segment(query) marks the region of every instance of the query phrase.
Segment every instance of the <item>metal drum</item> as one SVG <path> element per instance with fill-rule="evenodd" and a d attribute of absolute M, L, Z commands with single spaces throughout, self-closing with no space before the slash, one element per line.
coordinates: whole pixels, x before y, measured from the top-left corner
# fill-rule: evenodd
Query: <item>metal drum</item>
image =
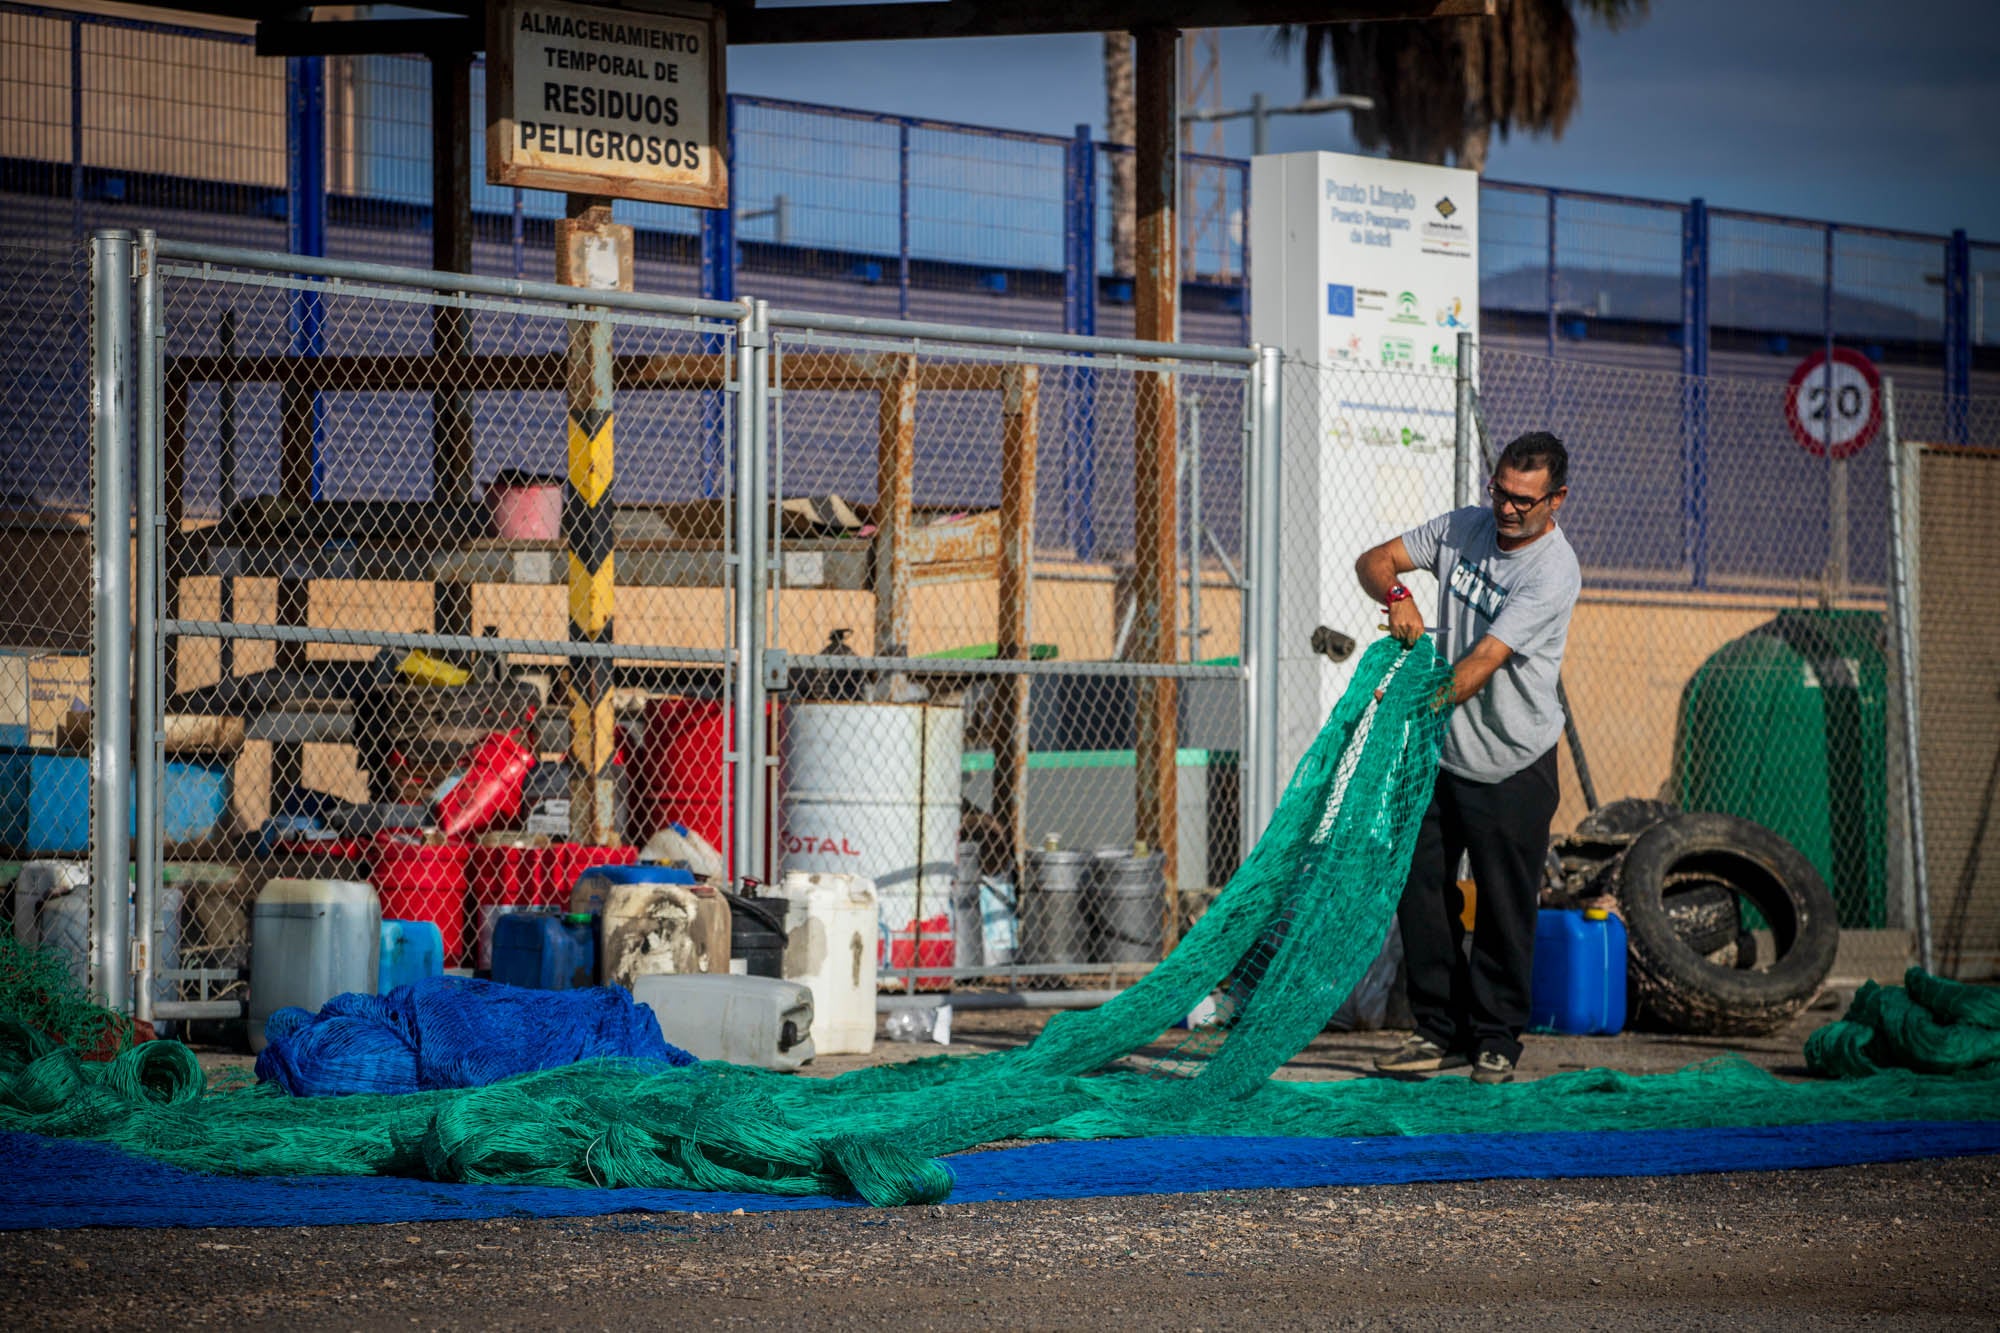
<path fill-rule="evenodd" d="M 1024 964 L 1083 964 L 1089 961 L 1089 927 L 1084 905 L 1093 856 L 1083 852 L 1047 849 L 1028 852 L 1026 883 L 1018 897 L 1021 929 L 1019 961 Z"/>
<path fill-rule="evenodd" d="M 804 703 L 791 708 L 784 734 L 784 789 L 780 843 L 784 870 L 855 875 L 875 883 L 880 921 L 880 964 L 887 973 L 915 966 L 944 968 L 953 964 L 952 906 L 958 861 L 963 720 L 961 709 L 938 704 Z"/>
<path fill-rule="evenodd" d="M 1134 855 L 1122 852 L 1109 858 L 1100 855 L 1089 892 L 1093 960 L 1108 963 L 1148 963 L 1160 960 L 1163 942 L 1163 917 L 1165 897 L 1164 858 L 1158 853 Z"/>

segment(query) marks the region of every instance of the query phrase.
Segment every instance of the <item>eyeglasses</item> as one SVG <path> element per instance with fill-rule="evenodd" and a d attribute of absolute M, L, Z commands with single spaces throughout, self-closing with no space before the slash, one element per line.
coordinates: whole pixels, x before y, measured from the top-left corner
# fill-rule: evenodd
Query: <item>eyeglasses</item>
<path fill-rule="evenodd" d="M 1500 489 L 1490 482 L 1486 488 L 1490 497 L 1496 505 L 1509 508 L 1524 513 L 1531 511 L 1560 492 L 1561 488 L 1538 497 L 1531 498 L 1514 494 Z"/>

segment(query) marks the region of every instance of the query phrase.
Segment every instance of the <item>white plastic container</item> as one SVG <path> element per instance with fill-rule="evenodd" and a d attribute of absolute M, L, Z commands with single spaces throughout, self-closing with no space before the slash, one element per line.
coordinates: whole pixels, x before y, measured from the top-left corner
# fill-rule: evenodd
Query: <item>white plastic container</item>
<path fill-rule="evenodd" d="M 782 1071 L 796 1069 L 814 1057 L 812 991 L 802 983 L 766 977 L 704 974 L 671 975 L 657 974 L 638 976 L 632 988 L 635 1001 L 650 1007 L 667 1042 L 699 1058 Z"/>
<path fill-rule="evenodd" d="M 874 884 L 860 876 L 793 871 L 786 874 L 777 892 L 799 909 L 789 930 L 784 956 L 785 978 L 805 983 L 812 991 L 814 1009 L 812 1039 L 817 1054 L 865 1054 L 873 1050 L 876 1032 L 877 930 L 878 912 Z"/>
<path fill-rule="evenodd" d="M 783 869 L 859 876 L 874 882 L 878 909 L 878 955 L 884 968 L 949 965 L 952 953 L 951 907 L 959 838 L 963 717 L 961 708 L 943 705 L 833 702 L 794 705 L 784 728 L 784 787 L 780 844 Z M 913 925 L 922 923 L 922 950 L 915 948 Z"/>
<path fill-rule="evenodd" d="M 572 912 L 590 910 L 579 902 L 593 891 L 602 895 L 598 956 L 599 980 L 631 988 L 638 976 L 698 973 L 728 973 L 730 954 L 730 909 L 720 894 L 694 886 L 668 883 L 594 883 L 588 875 L 572 893 Z"/>
<path fill-rule="evenodd" d="M 252 907 L 248 1034 L 252 1053 L 260 1053 L 266 1044 L 265 1023 L 277 1009 L 295 1006 L 315 1012 L 337 994 L 356 992 L 374 995 L 378 990 L 381 916 L 377 891 L 367 883 L 333 880 L 274 879 L 268 882 Z"/>
<path fill-rule="evenodd" d="M 87 879 L 81 884 L 44 895 L 38 902 L 35 927 L 39 946 L 63 956 L 74 979 L 87 989 L 90 985 L 92 893 Z M 155 920 L 152 935 L 153 998 L 156 1002 L 174 999 L 178 985 L 161 974 L 179 967 L 184 895 L 178 886 L 162 885 L 155 895 Z"/>
<path fill-rule="evenodd" d="M 13 929 L 17 939 L 30 945 L 39 941 L 37 918 L 42 903 L 52 896 L 87 887 L 91 870 L 86 862 L 57 860 L 31 860 L 22 865 L 14 886 Z"/>

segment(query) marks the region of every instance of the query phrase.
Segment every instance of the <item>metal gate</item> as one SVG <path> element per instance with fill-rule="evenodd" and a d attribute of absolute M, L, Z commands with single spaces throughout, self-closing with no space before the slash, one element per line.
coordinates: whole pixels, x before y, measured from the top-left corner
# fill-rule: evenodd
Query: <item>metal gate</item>
<path fill-rule="evenodd" d="M 731 881 L 830 867 L 803 852 L 800 744 L 869 773 L 871 727 L 902 710 L 956 725 L 915 790 L 884 793 L 917 819 L 907 887 L 888 866 L 878 887 L 908 909 L 882 954 L 905 987 L 1088 974 L 1118 985 L 1154 962 L 1256 834 L 1276 790 L 1249 690 L 1268 620 L 1253 582 L 1276 566 L 1251 517 L 1256 442 L 1275 442 L 1275 396 L 1254 352 L 895 323 L 311 259 L 106 231 L 95 238 L 95 458 L 100 532 L 136 513 L 132 563 L 100 558 L 97 603 L 136 611 L 99 618 L 92 731 L 96 989 L 143 1017 L 191 1019 L 241 1012 L 252 898 L 271 877 L 369 878 L 391 916 L 436 922 L 451 965 L 478 967 L 494 908 L 561 904 L 580 860 L 628 858 L 671 829 L 669 855 L 712 852 Z M 954 889 L 1032 933 L 1035 855 L 1051 834 L 1067 849 L 1158 852 L 1152 928 L 1112 940 L 1095 896 L 1060 939 L 954 954 L 949 933 Z M 131 907 L 101 890 L 136 864 Z M 137 807 L 131 838 L 113 810 Z M 820 706 L 855 706 L 829 725 Z"/>

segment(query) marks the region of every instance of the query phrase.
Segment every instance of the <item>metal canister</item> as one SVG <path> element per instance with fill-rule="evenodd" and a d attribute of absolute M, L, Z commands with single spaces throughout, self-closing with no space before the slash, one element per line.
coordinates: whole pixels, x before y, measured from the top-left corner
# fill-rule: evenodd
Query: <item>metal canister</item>
<path fill-rule="evenodd" d="M 957 968 L 979 967 L 985 963 L 980 844 L 972 840 L 961 840 L 958 845 L 951 905 L 951 915 L 955 962 Z"/>
<path fill-rule="evenodd" d="M 1019 896 L 1021 939 L 1019 961 L 1025 964 L 1083 964 L 1089 962 L 1089 930 L 1084 903 L 1093 857 L 1088 853 L 1048 848 L 1028 852 L 1026 881 Z"/>
<path fill-rule="evenodd" d="M 1161 958 L 1165 893 L 1164 858 L 1158 853 L 1128 853 L 1120 849 L 1115 856 L 1100 855 L 1089 895 L 1093 960 L 1108 963 L 1155 963 Z"/>

